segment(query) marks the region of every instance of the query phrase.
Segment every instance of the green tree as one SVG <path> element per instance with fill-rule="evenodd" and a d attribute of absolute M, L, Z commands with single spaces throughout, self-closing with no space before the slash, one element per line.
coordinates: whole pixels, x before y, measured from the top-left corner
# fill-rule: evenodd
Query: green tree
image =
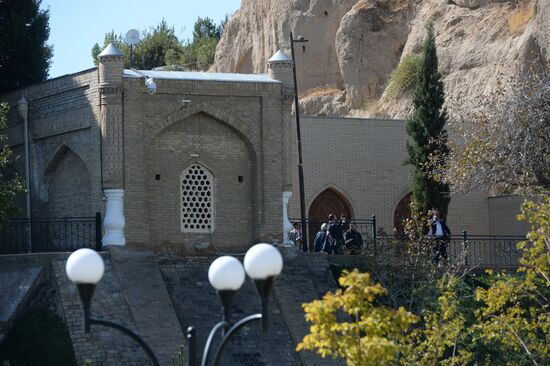
<path fill-rule="evenodd" d="M 41 0 L 2 0 L 0 4 L 0 94 L 36 82 L 46 80 L 48 73 L 53 52 L 52 47 L 46 44 L 49 34 L 49 10 L 40 10 Z"/>
<path fill-rule="evenodd" d="M 445 101 L 444 94 L 444 88 L 441 75 L 438 70 L 438 63 L 433 26 L 433 22 L 429 21 L 427 25 L 427 34 L 423 49 L 422 62 L 418 76 L 413 100 L 414 110 L 411 116 L 406 120 L 406 128 L 411 140 L 407 144 L 407 150 L 408 154 L 407 163 L 412 165 L 412 187 L 413 197 L 422 213 L 426 213 L 433 208 L 439 208 L 445 216 L 450 201 L 448 185 L 432 174 L 434 157 L 440 157 L 435 160 L 435 164 L 442 164 L 442 159 L 448 155 L 447 136 L 444 128 L 447 118 L 446 110 L 443 106 Z"/>
<path fill-rule="evenodd" d="M 24 192 L 25 188 L 23 179 L 17 174 L 10 174 L 11 166 L 13 162 L 12 151 L 6 143 L 5 145 L 6 136 L 0 133 L 0 144 L 5 144 L 0 151 L 0 227 L 5 229 L 8 225 L 8 219 L 14 215 L 17 211 L 17 209 L 14 205 L 14 201 L 18 193 Z M 0 131 L 6 127 L 6 116 L 9 109 L 8 105 L 5 102 L 0 105 Z"/>
<path fill-rule="evenodd" d="M 194 25 L 193 36 L 193 40 L 186 44 L 181 58 L 179 62 L 190 69 L 201 70 L 206 70 L 213 64 L 216 47 L 218 42 L 221 37 L 223 30 L 228 18 L 226 17 L 219 26 L 216 26 L 212 19 L 199 17 Z"/>
<path fill-rule="evenodd" d="M 147 70 L 166 65 L 179 58 L 183 51 L 183 47 L 176 35 L 173 27 L 169 27 L 163 19 L 156 27 L 152 27 L 148 30 L 141 31 L 141 39 L 133 48 L 133 68 Z M 109 43 L 113 43 L 125 56 L 125 67 L 130 68 L 130 47 L 125 41 L 123 35 L 117 35 L 112 31 L 105 35 L 102 48 L 96 43 L 92 48 L 92 56 L 96 65 L 98 64 L 98 55 Z"/>

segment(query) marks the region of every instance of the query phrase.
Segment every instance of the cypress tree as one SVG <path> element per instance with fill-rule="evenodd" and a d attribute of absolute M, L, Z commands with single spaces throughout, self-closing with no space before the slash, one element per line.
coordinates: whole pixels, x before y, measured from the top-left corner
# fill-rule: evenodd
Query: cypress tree
<path fill-rule="evenodd" d="M 414 110 L 406 122 L 406 128 L 410 138 L 407 144 L 408 158 L 406 162 L 412 166 L 412 187 L 413 199 L 417 202 L 420 212 L 426 213 L 433 208 L 439 208 L 445 217 L 450 200 L 448 184 L 441 182 L 432 172 L 440 169 L 444 157 L 448 155 L 447 134 L 444 128 L 447 118 L 447 114 L 444 106 L 444 88 L 441 75 L 438 70 L 438 63 L 433 26 L 433 22 L 429 21 L 426 27 L 427 33 L 423 49 L 423 61 L 417 79 L 413 101 Z"/>

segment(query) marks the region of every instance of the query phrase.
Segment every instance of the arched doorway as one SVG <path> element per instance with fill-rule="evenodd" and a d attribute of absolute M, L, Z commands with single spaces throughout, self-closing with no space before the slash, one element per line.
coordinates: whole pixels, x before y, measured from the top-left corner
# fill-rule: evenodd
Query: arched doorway
<path fill-rule="evenodd" d="M 394 212 L 394 224 L 395 234 L 400 236 L 404 234 L 404 230 L 403 221 L 406 219 L 411 217 L 411 213 L 410 206 L 412 196 L 412 192 L 410 192 L 401 199 L 397 205 Z"/>
<path fill-rule="evenodd" d="M 332 213 L 339 217 L 342 215 L 349 219 L 351 218 L 351 206 L 347 199 L 341 194 L 332 188 L 328 188 L 320 193 L 314 200 L 310 206 L 308 216 L 308 238 L 310 251 L 313 247 L 313 241 L 322 223 L 327 222 L 328 215 Z"/>

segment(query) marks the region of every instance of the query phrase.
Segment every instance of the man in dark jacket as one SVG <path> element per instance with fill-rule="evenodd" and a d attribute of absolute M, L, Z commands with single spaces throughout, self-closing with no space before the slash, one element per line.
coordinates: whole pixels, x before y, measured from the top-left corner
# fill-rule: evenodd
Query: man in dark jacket
<path fill-rule="evenodd" d="M 350 229 L 346 231 L 344 235 L 345 239 L 346 252 L 350 254 L 361 254 L 361 249 L 363 242 L 361 234 L 357 230 L 357 226 L 355 222 L 350 222 Z"/>
<path fill-rule="evenodd" d="M 451 232 L 444 220 L 440 218 L 440 213 L 438 209 L 434 209 L 432 218 L 430 224 L 430 228 L 428 234 L 429 238 L 435 241 L 434 248 L 435 255 L 432 260 L 432 263 L 437 264 L 440 258 L 448 259 L 447 252 L 447 246 L 450 239 Z"/>
<path fill-rule="evenodd" d="M 342 254 L 344 242 L 343 229 L 343 223 L 345 223 L 345 217 L 342 216 L 340 220 L 337 220 L 335 214 L 330 214 L 328 217 L 329 222 L 328 224 L 329 242 L 331 243 L 332 251 L 336 254 Z"/>
<path fill-rule="evenodd" d="M 320 228 L 319 232 L 317 233 L 313 243 L 314 245 L 314 252 L 319 252 L 324 251 L 330 254 L 328 248 L 326 248 L 325 244 L 327 237 L 327 224 L 323 223 Z"/>

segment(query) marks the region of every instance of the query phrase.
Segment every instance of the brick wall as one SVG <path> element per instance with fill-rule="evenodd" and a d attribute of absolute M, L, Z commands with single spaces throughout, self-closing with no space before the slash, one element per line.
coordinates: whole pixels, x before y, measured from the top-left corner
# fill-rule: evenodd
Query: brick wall
<path fill-rule="evenodd" d="M 302 117 L 302 142 L 305 184 L 306 215 L 313 200 L 325 189 L 331 188 L 340 193 L 351 205 L 352 215 L 356 218 L 369 218 L 374 214 L 377 218 L 377 227 L 382 228 L 388 233 L 392 233 L 395 208 L 399 202 L 411 189 L 409 173 L 410 167 L 403 165 L 406 155 L 406 144 L 407 136 L 404 120 L 389 120 L 319 117 Z M 473 234 L 486 234 L 517 233 L 522 230 L 515 225 L 509 226 L 504 230 L 504 225 L 489 224 L 489 220 L 493 222 L 509 222 L 509 206 L 495 202 L 489 205 L 486 192 L 473 192 L 466 195 L 453 195 L 449 209 L 448 222 L 453 234 L 460 234 L 464 229 Z M 299 197 L 297 171 L 297 164 L 294 162 L 294 177 L 293 194 L 289 207 L 291 217 L 299 217 Z M 294 151 L 295 162 L 299 159 Z"/>
<path fill-rule="evenodd" d="M 505 196 L 501 197 L 489 197 L 488 200 L 489 212 L 491 213 L 489 217 L 489 223 L 491 232 L 498 233 L 501 235 L 525 235 L 529 229 L 529 224 L 525 222 L 521 222 L 517 221 L 516 217 L 521 211 L 521 205 L 524 201 L 524 197 L 514 196 Z"/>
<path fill-rule="evenodd" d="M 46 81 L 2 96 L 10 104 L 9 127 L 6 131 L 9 143 L 18 159 L 16 167 L 21 176 L 25 175 L 24 158 L 23 122 L 17 113 L 17 102 L 24 94 L 29 104 L 30 153 L 31 169 L 31 193 L 34 217 L 41 218 L 58 216 L 92 216 L 101 209 L 100 137 L 98 119 L 98 109 L 97 72 L 95 68 L 83 72 Z M 21 217 L 25 214 L 23 197 L 17 202 L 21 208 Z"/>
<path fill-rule="evenodd" d="M 151 95 L 146 92 L 140 80 L 125 78 L 124 83 L 124 94 L 125 208 L 128 243 L 181 248 L 194 251 L 192 244 L 199 242 L 212 242 L 219 247 L 242 249 L 260 241 L 271 241 L 280 237 L 283 181 L 281 98 L 280 83 L 227 83 L 183 80 L 157 80 L 157 94 Z M 213 173 L 215 184 L 215 229 L 212 237 L 208 234 L 182 233 L 180 224 L 181 186 L 181 173 L 196 161 Z M 191 100 L 191 103 L 182 104 L 182 99 Z"/>

